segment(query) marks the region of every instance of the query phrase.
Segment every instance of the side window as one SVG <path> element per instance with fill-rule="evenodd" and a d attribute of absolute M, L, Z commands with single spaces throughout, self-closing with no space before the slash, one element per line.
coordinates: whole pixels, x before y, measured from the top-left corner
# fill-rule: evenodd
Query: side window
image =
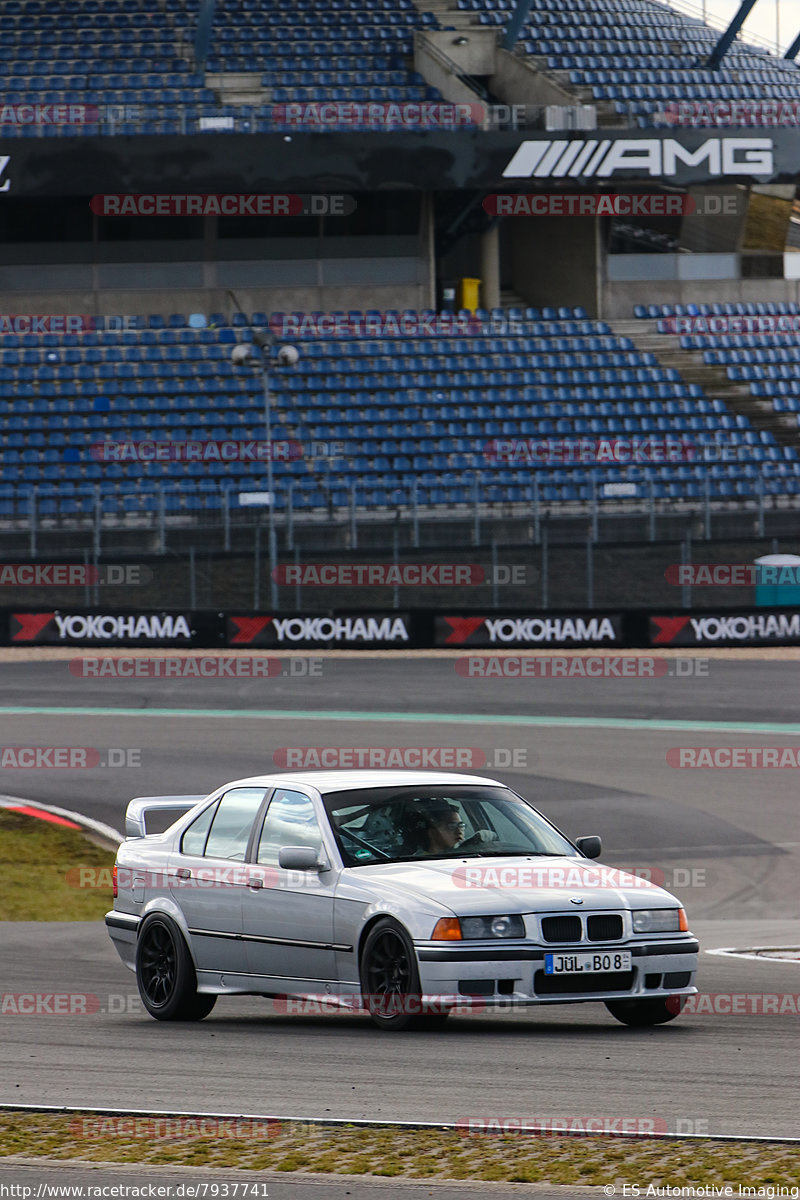
<path fill-rule="evenodd" d="M 209 829 L 217 807 L 217 803 L 212 803 L 186 828 L 181 841 L 181 852 L 188 855 L 203 855 Z"/>
<path fill-rule="evenodd" d="M 259 863 L 277 866 L 279 850 L 285 846 L 310 846 L 319 852 L 322 844 L 321 832 L 312 801 L 301 793 L 279 789 L 273 797 L 266 814 L 259 843 L 257 859 Z"/>
<path fill-rule="evenodd" d="M 205 847 L 206 857 L 226 858 L 244 861 L 248 841 L 254 819 L 265 793 L 265 788 L 236 788 L 226 793 L 219 802 Z"/>

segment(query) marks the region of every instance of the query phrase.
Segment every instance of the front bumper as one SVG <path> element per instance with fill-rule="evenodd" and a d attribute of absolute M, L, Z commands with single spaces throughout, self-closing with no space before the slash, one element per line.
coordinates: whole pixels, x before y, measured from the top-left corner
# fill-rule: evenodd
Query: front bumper
<path fill-rule="evenodd" d="M 447 944 L 432 942 L 416 943 L 422 993 L 428 995 L 459 995 L 466 1003 L 471 996 L 475 998 L 476 1006 L 579 1002 L 630 997 L 654 998 L 696 992 L 694 981 L 698 963 L 699 943 L 688 936 L 656 940 L 648 938 L 608 944 L 588 943 L 543 946 L 521 941 L 499 946 L 495 943 Z M 544 974 L 545 953 L 573 954 L 577 951 L 611 955 L 621 951 L 631 952 L 632 971 L 550 976 Z"/>

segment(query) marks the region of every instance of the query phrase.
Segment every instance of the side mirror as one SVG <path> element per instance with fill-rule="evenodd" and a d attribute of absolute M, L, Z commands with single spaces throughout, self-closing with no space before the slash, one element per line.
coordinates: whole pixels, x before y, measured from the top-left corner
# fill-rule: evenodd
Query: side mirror
<path fill-rule="evenodd" d="M 575 843 L 579 850 L 589 859 L 596 859 L 601 855 L 602 845 L 601 837 L 596 835 L 575 838 Z"/>
<path fill-rule="evenodd" d="M 319 860 L 319 852 L 312 847 L 308 846 L 286 846 L 279 849 L 278 863 L 281 868 L 290 870 L 311 871 L 322 869 L 322 865 Z"/>

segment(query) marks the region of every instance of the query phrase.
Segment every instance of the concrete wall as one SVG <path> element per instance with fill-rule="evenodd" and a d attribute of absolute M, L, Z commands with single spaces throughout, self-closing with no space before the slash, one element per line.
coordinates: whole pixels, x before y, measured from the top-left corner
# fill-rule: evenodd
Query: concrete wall
<path fill-rule="evenodd" d="M 461 277 L 480 277 L 481 249 L 481 234 L 472 232 L 462 236 L 440 260 L 440 270 L 441 280 L 456 280 Z"/>
<path fill-rule="evenodd" d="M 11 247 L 0 269 L 0 308 L 10 313 L 76 313 L 98 315 L 228 311 L 227 288 L 235 288 L 244 306 L 257 311 L 304 311 L 346 309 L 426 308 L 432 306 L 434 280 L 429 216 L 419 236 L 268 240 L 226 239 L 212 243 L 195 242 L 73 244 L 68 247 L 69 262 L 52 263 L 53 245 Z"/>
<path fill-rule="evenodd" d="M 603 288 L 601 317 L 607 319 L 632 319 L 634 304 L 674 304 L 761 301 L 800 301 L 800 280 L 735 280 L 651 281 L 605 283 Z"/>
<path fill-rule="evenodd" d="M 470 27 L 465 29 L 426 31 L 416 33 L 414 48 L 414 69 L 424 76 L 428 83 L 438 88 L 446 100 L 473 102 L 477 100 L 475 93 L 458 80 L 439 59 L 436 54 L 437 49 L 459 66 L 461 73 L 473 76 L 489 76 L 495 71 L 497 28 L 480 28 Z M 456 40 L 467 39 L 465 44 L 456 46 Z"/>
<path fill-rule="evenodd" d="M 511 245 L 512 272 L 511 287 L 533 306 L 583 306 L 590 315 L 596 314 L 598 301 L 596 283 L 599 259 L 599 221 L 593 218 L 557 217 L 521 217 L 505 217 L 501 229 L 501 238 L 509 240 Z"/>
<path fill-rule="evenodd" d="M 539 72 L 531 62 L 501 48 L 498 44 L 496 26 L 485 29 L 471 27 L 462 29 L 419 32 L 415 38 L 415 69 L 433 86 L 439 88 L 446 100 L 453 102 L 476 102 L 477 96 L 454 75 L 436 56 L 437 49 L 457 65 L 463 74 L 489 77 L 489 90 L 504 103 L 535 106 L 576 104 L 575 98 L 570 92 Z M 466 45 L 456 45 L 457 40 L 466 38 Z"/>
<path fill-rule="evenodd" d="M 231 304 L 224 288 L 198 290 L 177 288 L 173 290 L 149 291 L 106 290 L 100 293 L 60 290 L 49 292 L 0 292 L 0 308 L 9 313 L 108 315 L 143 315 L 154 313 L 228 312 Z M 421 309 L 433 306 L 431 288 L 420 286 L 304 288 L 300 287 L 262 288 L 239 285 L 234 288 L 245 311 L 322 312 L 355 309 Z"/>
<path fill-rule="evenodd" d="M 731 185 L 718 184 L 711 188 L 689 188 L 687 194 L 696 201 L 697 209 L 694 213 L 684 215 L 681 222 L 679 245 L 681 249 L 701 254 L 722 253 L 737 253 L 740 247 L 748 210 L 748 188 Z"/>
<path fill-rule="evenodd" d="M 547 105 L 573 105 L 577 102 L 574 95 L 555 82 L 536 70 L 529 60 L 523 59 L 508 51 L 498 48 L 496 58 L 496 69 L 489 82 L 490 90 L 506 103 L 546 106 Z"/>

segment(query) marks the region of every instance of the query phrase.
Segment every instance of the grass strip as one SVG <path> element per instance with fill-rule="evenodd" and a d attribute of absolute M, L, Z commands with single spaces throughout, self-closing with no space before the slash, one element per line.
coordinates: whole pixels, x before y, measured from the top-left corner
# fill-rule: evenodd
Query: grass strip
<path fill-rule="evenodd" d="M 800 1147 L 766 1143 L 670 1141 L 636 1138 L 469 1134 L 458 1131 L 373 1129 L 300 1123 L 165 1117 L 107 1117 L 94 1114 L 36 1114 L 9 1111 L 0 1113 L 0 1156 L 17 1155 L 62 1160 L 77 1158 L 94 1162 L 365 1175 L 432 1180 L 465 1180 L 586 1185 L 669 1184 L 674 1187 L 740 1185 L 763 1189 L 793 1186 L 800 1173 Z"/>
<path fill-rule="evenodd" d="M 5 809 L 0 809 L 0 921 L 100 921 L 112 906 L 111 872 L 115 857 L 114 853 L 97 845 L 82 832 Z"/>

